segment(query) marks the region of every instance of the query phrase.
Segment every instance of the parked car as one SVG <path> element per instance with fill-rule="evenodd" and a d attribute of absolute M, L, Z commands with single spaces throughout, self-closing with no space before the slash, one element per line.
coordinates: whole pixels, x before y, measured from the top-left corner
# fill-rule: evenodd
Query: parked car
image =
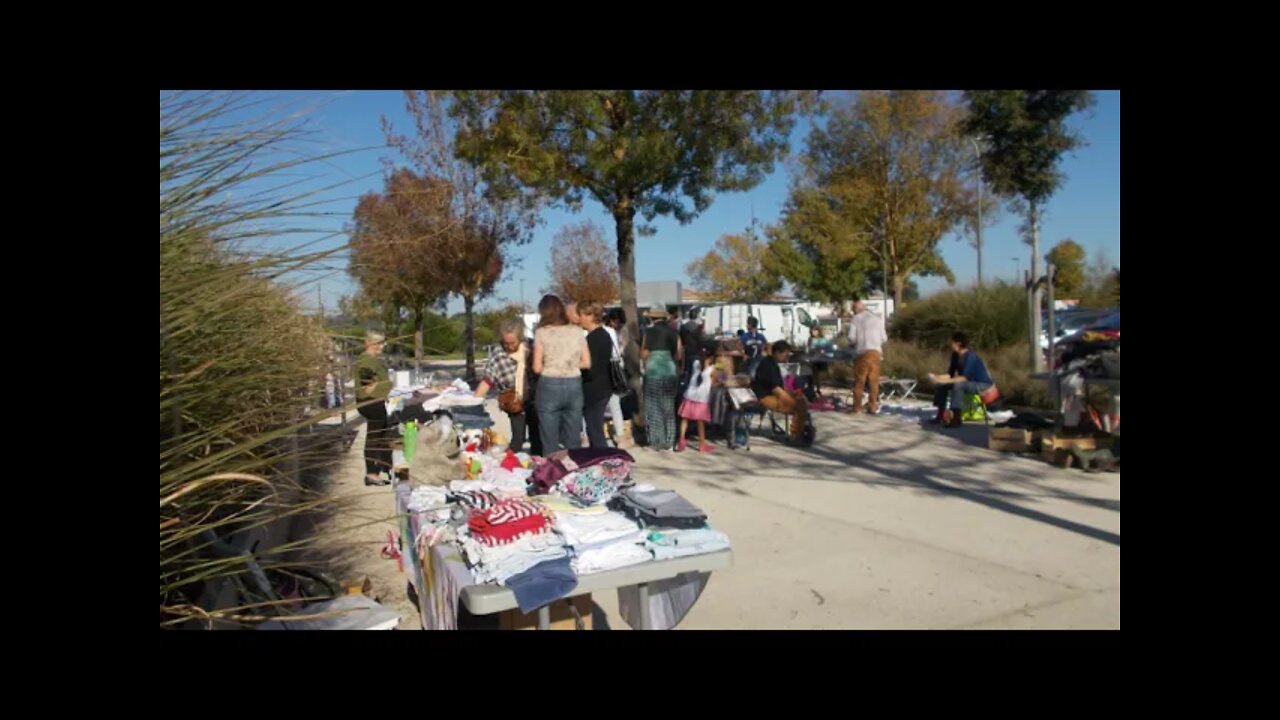
<path fill-rule="evenodd" d="M 1116 311 L 1061 339 L 1055 345 L 1055 368 L 1077 357 L 1082 357 L 1097 351 L 1118 348 L 1120 340 L 1120 313 Z"/>
<path fill-rule="evenodd" d="M 1113 313 L 1114 310 L 1079 310 L 1061 311 L 1055 315 L 1055 345 L 1067 336 L 1087 327 L 1092 323 L 1099 321 Z M 1040 342 L 1042 350 L 1049 351 L 1048 326 L 1047 316 L 1042 316 L 1042 333 Z"/>

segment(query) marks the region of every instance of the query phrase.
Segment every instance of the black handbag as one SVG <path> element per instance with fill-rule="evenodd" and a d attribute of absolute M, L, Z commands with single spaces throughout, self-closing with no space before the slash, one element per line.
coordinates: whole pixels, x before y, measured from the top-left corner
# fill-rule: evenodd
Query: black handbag
<path fill-rule="evenodd" d="M 611 360 L 610 365 L 610 381 L 613 394 L 623 396 L 631 392 L 631 388 L 628 379 L 624 364 L 622 358 L 618 356 L 614 356 Z"/>

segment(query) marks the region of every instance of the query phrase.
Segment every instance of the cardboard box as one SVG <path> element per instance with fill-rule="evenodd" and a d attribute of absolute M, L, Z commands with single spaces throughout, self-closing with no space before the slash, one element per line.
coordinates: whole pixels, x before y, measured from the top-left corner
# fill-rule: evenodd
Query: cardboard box
<path fill-rule="evenodd" d="M 989 440 L 988 447 L 993 450 L 1012 453 L 1028 453 L 1033 451 L 1033 442 L 1035 437 L 1033 431 L 1020 428 L 1001 428 L 991 427 L 989 431 Z"/>
<path fill-rule="evenodd" d="M 550 630 L 572 630 L 579 629 L 592 630 L 592 597 L 590 593 L 558 600 L 550 604 Z M 538 613 L 522 614 L 518 608 L 500 613 L 499 626 L 501 630 L 536 630 L 538 626 Z M 578 611 L 575 618 L 573 610 Z"/>
<path fill-rule="evenodd" d="M 1042 455 L 1047 462 L 1065 468 L 1071 467 L 1074 461 L 1071 452 L 1074 447 L 1089 451 L 1112 447 L 1112 437 L 1099 437 L 1092 435 L 1078 437 L 1066 435 L 1060 432 L 1047 431 L 1041 431 L 1040 439 Z"/>

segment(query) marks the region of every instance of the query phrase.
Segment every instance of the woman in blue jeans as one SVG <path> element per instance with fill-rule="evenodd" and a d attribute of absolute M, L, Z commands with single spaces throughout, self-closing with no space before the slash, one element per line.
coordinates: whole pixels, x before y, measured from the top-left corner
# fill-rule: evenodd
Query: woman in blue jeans
<path fill-rule="evenodd" d="M 560 449 L 575 449 L 580 448 L 584 398 L 581 372 L 591 368 L 591 357 L 581 328 L 569 324 L 566 308 L 561 300 L 553 295 L 546 295 L 539 303 L 540 322 L 534 337 L 533 370 L 539 377 L 535 400 L 544 454 L 550 455 Z"/>

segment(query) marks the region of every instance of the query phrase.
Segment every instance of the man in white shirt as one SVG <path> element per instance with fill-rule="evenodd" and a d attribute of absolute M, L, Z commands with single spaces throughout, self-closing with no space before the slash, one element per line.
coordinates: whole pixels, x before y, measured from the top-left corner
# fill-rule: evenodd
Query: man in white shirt
<path fill-rule="evenodd" d="M 848 332 L 849 346 L 855 355 L 852 413 L 862 412 L 864 387 L 869 383 L 868 412 L 875 415 L 878 411 L 878 399 L 883 345 L 887 339 L 884 318 L 880 315 L 867 311 L 863 300 L 856 300 L 854 307 L 855 314 L 850 322 Z"/>

